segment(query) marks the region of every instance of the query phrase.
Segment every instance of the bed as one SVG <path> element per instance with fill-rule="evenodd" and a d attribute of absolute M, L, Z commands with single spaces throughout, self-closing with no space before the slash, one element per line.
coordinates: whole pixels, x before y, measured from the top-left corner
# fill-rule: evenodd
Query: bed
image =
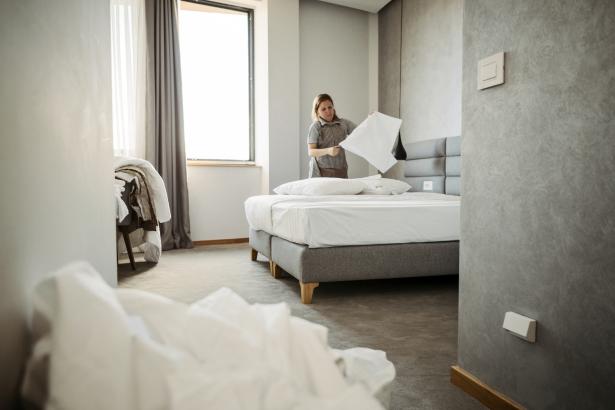
<path fill-rule="evenodd" d="M 249 239 L 252 260 L 256 260 L 258 253 L 269 258 L 272 277 L 279 278 L 282 269 L 299 280 L 302 303 L 312 303 L 314 289 L 324 282 L 458 274 L 459 258 L 460 164 L 460 137 L 450 137 L 405 144 L 406 158 L 383 176 L 406 181 L 412 187 L 408 193 L 389 196 L 354 195 L 311 197 L 284 195 L 267 195 L 248 198 L 246 202 L 246 215 L 250 226 Z"/>

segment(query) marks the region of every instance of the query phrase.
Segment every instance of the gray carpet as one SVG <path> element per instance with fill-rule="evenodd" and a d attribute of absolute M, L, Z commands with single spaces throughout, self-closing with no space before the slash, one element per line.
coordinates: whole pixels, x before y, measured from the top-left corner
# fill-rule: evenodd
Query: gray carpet
<path fill-rule="evenodd" d="M 164 252 L 158 265 L 137 261 L 137 270 L 133 272 L 124 260 L 118 269 L 120 287 L 147 290 L 186 303 L 194 302 L 222 286 L 231 288 L 249 302 L 268 303 L 287 302 L 294 315 L 329 327 L 329 344 L 334 348 L 366 347 L 383 350 L 396 367 L 397 375 L 393 388 L 391 409 L 483 409 L 480 403 L 464 394 L 449 382 L 449 369 L 456 361 L 458 289 L 457 276 L 329 283 L 323 283 L 314 291 L 313 305 L 301 305 L 298 281 L 287 275 L 276 281 L 269 272 L 267 259 L 259 255 L 257 263 L 250 260 L 250 249 L 247 244 L 197 247 L 191 250 L 177 250 Z"/>

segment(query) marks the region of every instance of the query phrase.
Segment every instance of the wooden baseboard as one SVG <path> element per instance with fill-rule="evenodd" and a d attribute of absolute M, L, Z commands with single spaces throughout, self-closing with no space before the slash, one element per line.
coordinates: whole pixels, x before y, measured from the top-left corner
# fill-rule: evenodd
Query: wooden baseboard
<path fill-rule="evenodd" d="M 490 409 L 495 410 L 525 410 L 525 408 L 511 399 L 493 389 L 468 372 L 457 366 L 451 366 L 451 383 L 458 387 L 466 393 L 480 401 L 484 405 Z"/>
<path fill-rule="evenodd" d="M 211 240 L 207 240 L 193 241 L 193 245 L 197 246 L 206 245 L 211 245 L 230 244 L 247 243 L 249 239 L 247 238 L 235 238 L 233 239 L 227 239 Z"/>

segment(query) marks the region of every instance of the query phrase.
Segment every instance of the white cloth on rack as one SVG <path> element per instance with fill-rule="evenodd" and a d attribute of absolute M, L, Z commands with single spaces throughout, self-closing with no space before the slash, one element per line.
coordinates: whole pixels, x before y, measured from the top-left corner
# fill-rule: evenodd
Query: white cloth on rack
<path fill-rule="evenodd" d="M 158 221 L 162 223 L 171 220 L 171 215 L 168 198 L 163 179 L 150 162 L 142 159 L 130 157 L 122 157 L 116 156 L 114 159 L 114 169 L 117 170 L 123 166 L 133 166 L 137 167 L 143 171 L 147 178 L 147 183 L 149 187 L 152 198 L 155 211 Z"/>
<path fill-rule="evenodd" d="M 122 199 L 121 195 L 125 190 L 125 182 L 121 180 L 115 179 L 114 182 L 114 193 L 116 204 L 116 219 L 121 222 L 129 213 L 128 209 L 126 205 Z"/>
<path fill-rule="evenodd" d="M 114 168 L 116 171 L 124 166 L 131 166 L 139 168 L 145 175 L 154 209 L 158 222 L 162 223 L 171 220 L 171 215 L 170 208 L 167 194 L 163 179 L 150 162 L 137 158 L 116 156 L 114 159 Z M 144 259 L 149 262 L 158 262 L 162 251 L 161 245 L 160 228 L 158 225 L 155 231 L 148 231 L 140 229 L 130 234 L 131 244 L 144 253 Z M 118 252 L 125 252 L 125 245 L 122 240 L 118 240 Z"/>

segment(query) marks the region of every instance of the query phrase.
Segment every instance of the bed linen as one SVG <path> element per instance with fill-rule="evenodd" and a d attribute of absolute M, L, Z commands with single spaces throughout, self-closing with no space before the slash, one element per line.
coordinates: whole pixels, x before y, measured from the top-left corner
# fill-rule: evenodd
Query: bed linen
<path fill-rule="evenodd" d="M 328 348 L 326 327 L 292 316 L 287 304 L 251 305 L 229 289 L 223 288 L 188 306 L 157 295 L 137 290 L 110 288 L 88 263 L 74 263 L 62 269 L 38 283 L 34 290 L 32 328 L 36 346 L 29 361 L 22 391 L 28 403 L 51 409 L 251 409 L 355 409 L 362 410 L 383 409 L 375 397 L 384 386 L 394 380 L 395 370 L 382 351 L 360 348 L 338 351 Z"/>
<path fill-rule="evenodd" d="M 163 223 L 171 220 L 171 213 L 165 186 L 162 178 L 150 162 L 138 158 L 115 156 L 113 162 L 115 171 L 120 171 L 126 167 L 133 167 L 137 168 L 144 174 L 148 191 L 151 196 L 152 203 L 155 215 L 158 223 Z M 138 229 L 130 233 L 130 240 L 133 247 L 144 253 L 144 259 L 149 262 L 158 262 L 162 251 L 160 229 L 159 224 L 154 231 L 150 230 Z M 126 251 L 124 242 L 118 238 L 117 246 L 120 253 Z"/>
<path fill-rule="evenodd" d="M 295 243 L 307 245 L 311 248 L 342 246 L 422 242 L 459 241 L 460 197 L 435 193 L 413 192 L 388 196 L 348 195 L 309 197 L 286 195 L 264 195 L 248 198 L 245 203 L 246 216 L 251 229 L 261 230 Z"/>

